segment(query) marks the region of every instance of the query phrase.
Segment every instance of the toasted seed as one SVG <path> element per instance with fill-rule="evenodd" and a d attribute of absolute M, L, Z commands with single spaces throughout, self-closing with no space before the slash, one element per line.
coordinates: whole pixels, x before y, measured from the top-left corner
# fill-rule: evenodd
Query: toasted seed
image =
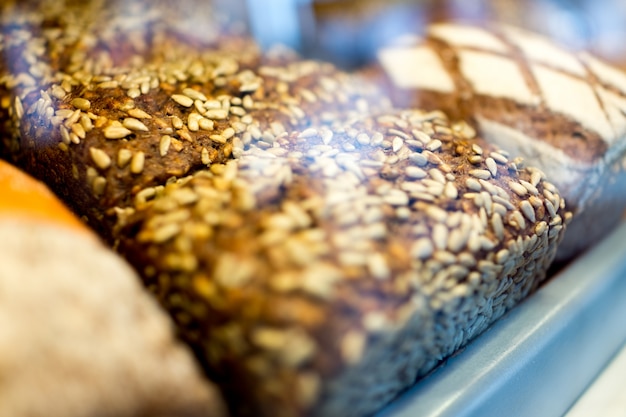
<path fill-rule="evenodd" d="M 78 123 L 76 123 L 71 126 L 72 133 L 79 137 L 80 139 L 84 139 L 86 137 L 86 133 L 84 129 L 82 124 Z"/>
<path fill-rule="evenodd" d="M 131 161 L 132 157 L 132 152 L 127 149 L 123 148 L 118 151 L 117 162 L 117 164 L 119 168 L 124 168 Z"/>
<path fill-rule="evenodd" d="M 186 107 L 190 107 L 194 104 L 194 100 L 191 98 L 185 95 L 177 94 L 173 94 L 171 97 L 175 102 L 182 106 Z"/>
<path fill-rule="evenodd" d="M 468 157 L 468 160 L 471 164 L 476 165 L 480 164 L 483 160 L 482 156 L 480 155 L 472 155 Z"/>
<path fill-rule="evenodd" d="M 508 163 L 508 160 L 505 156 L 500 153 L 496 152 L 491 152 L 489 155 L 494 161 L 498 163 L 503 165 L 507 163 Z"/>
<path fill-rule="evenodd" d="M 71 100 L 71 105 L 78 109 L 85 111 L 89 110 L 91 106 L 91 104 L 89 100 L 82 98 L 75 98 Z"/>
<path fill-rule="evenodd" d="M 548 228 L 548 224 L 544 221 L 538 223 L 535 228 L 535 232 L 537 236 L 541 236 L 545 233 Z"/>
<path fill-rule="evenodd" d="M 163 135 L 160 140 L 159 147 L 160 156 L 164 156 L 167 154 L 170 147 L 172 138 L 168 135 Z"/>
<path fill-rule="evenodd" d="M 442 250 L 446 248 L 448 237 L 448 229 L 443 223 L 438 223 L 433 226 L 433 230 L 432 235 L 434 245 L 437 249 Z"/>
<path fill-rule="evenodd" d="M 441 140 L 435 139 L 426 144 L 425 147 L 428 150 L 432 152 L 433 152 L 441 148 L 442 144 Z"/>
<path fill-rule="evenodd" d="M 85 132 L 89 132 L 93 130 L 93 123 L 92 121 L 87 114 L 81 114 L 80 123 L 82 125 L 83 129 Z"/>
<path fill-rule="evenodd" d="M 198 124 L 199 128 L 203 130 L 213 130 L 214 128 L 214 122 L 211 120 L 207 119 L 203 117 L 199 119 Z"/>
<path fill-rule="evenodd" d="M 110 125 L 104 129 L 104 134 L 105 138 L 110 139 L 121 139 L 133 133 L 132 131 L 122 126 Z"/>
<path fill-rule="evenodd" d="M 475 169 L 469 171 L 469 174 L 474 177 L 480 179 L 486 180 L 491 178 L 491 174 L 490 171 L 482 169 Z"/>
<path fill-rule="evenodd" d="M 97 88 L 104 89 L 109 89 L 116 88 L 119 86 L 119 82 L 116 80 L 112 80 L 110 81 L 104 81 L 100 83 L 97 84 Z"/>
<path fill-rule="evenodd" d="M 528 190 L 521 184 L 513 181 L 509 181 L 509 186 L 514 193 L 521 197 L 525 197 L 528 193 Z"/>
<path fill-rule="evenodd" d="M 520 211 L 516 210 L 515 210 L 511 212 L 511 220 L 515 222 L 519 230 L 527 228 L 526 227 L 526 222 Z"/>
<path fill-rule="evenodd" d="M 502 240 L 504 237 L 504 226 L 501 213 L 496 212 L 492 215 L 491 220 L 491 225 L 495 235 L 498 239 L 498 240 Z"/>
<path fill-rule="evenodd" d="M 383 255 L 379 253 L 373 253 L 368 259 L 367 265 L 370 272 L 374 278 L 382 280 L 389 278 L 391 273 L 387 261 Z"/>
<path fill-rule="evenodd" d="M 143 110 L 136 108 L 134 108 L 127 111 L 127 114 L 132 117 L 138 119 L 150 119 L 153 117 L 150 115 Z"/>
<path fill-rule="evenodd" d="M 453 182 L 447 182 L 444 187 L 444 195 L 448 198 L 452 200 L 457 199 L 459 194 L 458 191 L 457 187 L 455 186 Z"/>
<path fill-rule="evenodd" d="M 493 177 L 496 177 L 497 175 L 497 166 L 496 161 L 491 157 L 489 157 L 485 159 L 485 164 L 486 164 L 489 171 Z"/>
<path fill-rule="evenodd" d="M 106 178 L 105 178 L 101 176 L 97 176 L 93 181 L 92 186 L 93 191 L 96 196 L 100 196 L 104 193 L 107 181 Z"/>
<path fill-rule="evenodd" d="M 210 137 L 209 138 L 213 141 L 222 144 L 226 143 L 226 139 L 221 135 L 220 135 L 214 134 L 216 135 L 210 135 Z"/>
<path fill-rule="evenodd" d="M 210 109 L 205 112 L 204 115 L 206 118 L 216 120 L 222 120 L 227 118 L 228 116 L 228 111 L 227 111 L 223 109 Z"/>
<path fill-rule="evenodd" d="M 544 204 L 551 218 L 555 217 L 556 215 L 556 209 L 554 205 L 548 200 L 546 199 L 544 202 Z"/>
<path fill-rule="evenodd" d="M 130 169 L 131 173 L 136 174 L 140 174 L 143 170 L 145 162 L 145 156 L 144 152 L 140 151 L 135 153 L 132 157 L 130 165 Z"/>
<path fill-rule="evenodd" d="M 146 125 L 137 119 L 130 117 L 132 118 L 125 118 L 123 121 L 123 126 L 131 130 L 143 131 L 147 131 L 149 130 Z"/>
<path fill-rule="evenodd" d="M 483 149 L 477 144 L 472 144 L 472 150 L 475 154 L 480 155 L 484 154 L 483 153 Z"/>
<path fill-rule="evenodd" d="M 493 202 L 505 207 L 505 208 L 509 210 L 513 210 L 515 208 L 511 202 L 507 199 L 502 197 L 499 195 L 494 195 L 492 198 Z M 495 211 L 495 206 L 494 209 Z"/>
<path fill-rule="evenodd" d="M 371 141 L 371 140 L 370 136 L 366 133 L 365 134 L 364 132 L 357 135 L 356 139 L 358 143 L 364 146 L 370 145 Z"/>
<path fill-rule="evenodd" d="M 198 91 L 191 88 L 186 88 L 182 91 L 184 95 L 193 100 L 199 100 L 204 102 L 207 101 L 207 97 L 202 93 Z"/>
<path fill-rule="evenodd" d="M 437 222 L 441 223 L 445 222 L 448 217 L 448 212 L 445 210 L 437 206 L 433 205 L 430 205 L 426 207 L 425 212 L 428 216 Z"/>
<path fill-rule="evenodd" d="M 422 238 L 415 241 L 411 248 L 411 254 L 413 258 L 421 259 L 425 259 L 431 256 L 434 251 L 434 248 L 431 240 L 427 238 Z"/>
<path fill-rule="evenodd" d="M 243 98 L 242 103 L 244 108 L 247 109 L 252 109 L 254 106 L 254 101 L 250 95 L 245 95 Z"/>
<path fill-rule="evenodd" d="M 427 172 L 420 168 L 415 166 L 407 166 L 405 172 L 407 176 L 407 177 L 412 178 L 419 179 L 427 177 Z"/>
<path fill-rule="evenodd" d="M 460 251 L 464 248 L 468 241 L 470 236 L 471 228 L 457 228 L 452 230 L 448 238 L 448 248 L 451 252 L 456 253 Z"/>
<path fill-rule="evenodd" d="M 419 141 L 424 145 L 428 144 L 431 140 L 431 138 L 429 135 L 422 131 L 417 129 L 415 129 L 411 132 L 415 139 Z"/>
<path fill-rule="evenodd" d="M 420 153 L 414 152 L 416 153 L 412 153 L 409 157 L 409 160 L 414 163 L 418 166 L 421 167 L 425 167 L 423 166 L 427 165 L 428 161 L 427 157 Z"/>
<path fill-rule="evenodd" d="M 203 147 L 201 153 L 201 162 L 206 165 L 212 164 L 211 163 L 212 161 L 211 160 L 207 148 Z"/>
<path fill-rule="evenodd" d="M 510 251 L 506 249 L 502 249 L 496 253 L 495 259 L 496 263 L 502 265 L 507 262 L 510 256 Z"/>
<path fill-rule="evenodd" d="M 404 141 L 401 137 L 397 136 L 393 138 L 392 144 L 392 148 L 393 152 L 397 153 L 404 145 Z"/>
<path fill-rule="evenodd" d="M 232 127 L 228 127 L 222 131 L 221 136 L 226 140 L 230 139 L 231 138 L 235 135 L 235 131 Z"/>
<path fill-rule="evenodd" d="M 199 124 L 199 120 L 203 117 L 196 113 L 191 113 L 190 115 L 189 113 L 187 125 L 189 130 L 193 132 L 198 131 L 200 128 Z"/>
<path fill-rule="evenodd" d="M 172 126 L 176 129 L 182 129 L 184 125 L 183 121 L 177 116 L 171 116 Z"/>
<path fill-rule="evenodd" d="M 100 149 L 93 147 L 89 148 L 91 158 L 98 168 L 105 170 L 111 166 L 111 159 L 108 154 L 104 151 Z"/>
<path fill-rule="evenodd" d="M 127 94 L 129 97 L 134 99 L 140 96 L 141 94 L 141 90 L 138 88 L 130 88 L 127 92 Z"/>
<path fill-rule="evenodd" d="M 520 184 L 524 186 L 528 191 L 530 193 L 533 195 L 538 195 L 538 191 L 537 189 L 534 185 L 529 182 L 522 180 L 520 180 Z"/>
<path fill-rule="evenodd" d="M 69 129 L 69 127 L 79 121 L 81 114 L 82 114 L 80 109 L 76 109 L 64 122 L 64 123 Z"/>
<path fill-rule="evenodd" d="M 521 201 L 519 206 L 521 211 L 527 219 L 531 221 L 531 222 L 535 222 L 536 220 L 535 210 L 534 209 L 530 202 L 526 200 L 522 200 L 524 201 Z"/>
<path fill-rule="evenodd" d="M 167 241 L 171 239 L 180 233 L 181 229 L 180 225 L 176 223 L 167 223 L 154 230 L 151 240 L 156 243 L 162 243 Z"/>
<path fill-rule="evenodd" d="M 317 136 L 319 133 L 317 129 L 313 128 L 308 128 L 304 130 L 298 135 L 299 138 L 303 138 L 303 139 L 307 138 L 311 138 Z"/>

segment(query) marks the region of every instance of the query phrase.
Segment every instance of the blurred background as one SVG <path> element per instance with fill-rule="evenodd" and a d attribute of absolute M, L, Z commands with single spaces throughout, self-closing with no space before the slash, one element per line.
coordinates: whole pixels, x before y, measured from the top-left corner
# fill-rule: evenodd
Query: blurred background
<path fill-rule="evenodd" d="M 626 68 L 626 1 L 620 0 L 469 0 L 245 0 L 251 30 L 261 44 L 267 46 L 279 42 L 287 45 L 307 56 L 331 61 L 347 69 L 352 69 L 370 62 L 373 58 L 378 47 L 403 34 L 419 34 L 426 23 L 445 19 L 478 23 L 490 21 L 506 22 L 544 34 L 573 50 L 585 49 L 616 65 Z"/>

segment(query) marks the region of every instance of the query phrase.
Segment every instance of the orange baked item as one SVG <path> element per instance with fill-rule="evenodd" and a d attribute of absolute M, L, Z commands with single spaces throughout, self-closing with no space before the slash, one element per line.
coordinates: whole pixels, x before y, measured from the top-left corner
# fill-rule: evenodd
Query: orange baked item
<path fill-rule="evenodd" d="M 88 416 L 129 417 L 141 415 L 186 416 L 220 416 L 223 412 L 221 401 L 211 385 L 203 379 L 189 352 L 175 341 L 170 323 L 165 315 L 141 288 L 135 274 L 122 260 L 110 251 L 43 185 L 5 162 L 0 161 L 0 250 L 3 255 L 0 264 L 0 404 L 1 416 L 82 417 Z"/>

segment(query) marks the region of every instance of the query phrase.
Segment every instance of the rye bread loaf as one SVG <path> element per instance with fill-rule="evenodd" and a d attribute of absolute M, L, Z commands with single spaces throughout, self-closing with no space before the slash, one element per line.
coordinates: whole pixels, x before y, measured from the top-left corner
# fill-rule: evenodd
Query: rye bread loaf
<path fill-rule="evenodd" d="M 570 217 L 556 188 L 537 169 L 527 168 L 473 135 L 475 131 L 465 124 L 452 124 L 439 112 L 408 111 L 364 118 L 332 130 L 308 129 L 280 137 L 270 149 L 253 140 L 236 159 L 193 175 L 139 191 L 142 197 L 119 218 L 118 249 L 141 273 L 148 288 L 158 297 L 226 394 L 237 416 L 361 416 L 373 413 L 471 339 L 541 284 Z"/>
<path fill-rule="evenodd" d="M 154 9 L 146 6 L 120 16 L 105 3 L 87 7 L 68 2 L 64 7 L 42 8 L 5 19 L 0 46 L 7 56 L 0 84 L 0 94 L 6 116 L 4 153 L 29 172 L 44 180 L 77 212 L 104 236 L 109 234 L 116 209 L 130 204 L 140 189 L 164 183 L 169 177 L 180 177 L 214 163 L 221 163 L 238 154 L 249 141 L 262 138 L 268 148 L 277 138 L 293 128 L 329 124 L 373 108 L 389 108 L 388 101 L 369 84 L 336 69 L 329 64 L 300 60 L 287 53 L 262 55 L 249 38 L 223 35 L 202 44 L 175 30 L 177 22 L 163 11 L 152 19 Z"/>
<path fill-rule="evenodd" d="M 400 107 L 414 106 L 429 109 L 441 109 L 452 116 L 470 120 L 484 138 L 516 155 L 523 156 L 528 163 L 538 167 L 558 186 L 575 216 L 558 254 L 559 260 L 569 259 L 603 237 L 621 218 L 626 202 L 626 167 L 624 156 L 626 145 L 626 75 L 586 53 L 574 54 L 537 35 L 508 26 L 477 27 L 455 23 L 440 23 L 427 27 L 425 38 L 410 40 L 379 51 L 379 66 L 371 72 L 385 84 L 395 104 Z"/>

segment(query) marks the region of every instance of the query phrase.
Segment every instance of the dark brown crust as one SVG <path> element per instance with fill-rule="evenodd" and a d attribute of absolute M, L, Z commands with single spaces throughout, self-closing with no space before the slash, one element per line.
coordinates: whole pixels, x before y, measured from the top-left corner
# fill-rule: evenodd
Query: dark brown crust
<path fill-rule="evenodd" d="M 233 140 L 248 141 L 251 134 L 268 134 L 273 137 L 288 129 L 316 124 L 330 124 L 371 107 L 385 108 L 388 102 L 372 86 L 336 69 L 331 65 L 299 60 L 287 53 L 262 56 L 249 38 L 221 34 L 203 42 L 179 31 L 175 21 L 177 14 L 145 23 L 133 30 L 112 33 L 101 20 L 118 18 L 115 14 L 99 16 L 92 9 L 67 3 L 68 19 L 53 14 L 42 21 L 28 3 L 20 6 L 30 20 L 16 25 L 5 21 L 2 31 L 7 55 L 16 59 L 3 61 L 2 68 L 9 78 L 0 87 L 4 117 L 3 154 L 39 178 L 43 179 L 97 230 L 109 238 L 115 216 L 114 209 L 130 205 L 137 191 L 152 185 L 163 184 L 169 177 L 181 177 L 213 163 L 222 163 L 233 156 Z M 209 109 L 179 104 L 172 96 L 184 96 L 185 88 L 193 91 L 221 106 L 228 105 L 223 116 L 206 118 L 213 128 L 192 128 L 187 118 Z M 10 78 L 29 71 L 33 64 L 30 49 L 41 43 L 45 45 L 46 54 L 37 57 L 35 64 L 45 67 L 45 73 L 34 87 L 19 85 Z M 106 130 L 116 124 L 119 128 L 128 117 L 144 125 L 117 139 L 107 139 Z M 117 164 L 118 153 L 122 148 L 131 156 L 142 153 L 145 161 L 139 173 L 129 173 L 129 163 Z M 73 33 L 67 26 L 79 19 L 85 19 L 85 37 L 77 40 L 69 36 L 61 42 L 50 34 L 59 29 L 61 36 Z M 111 164 L 97 166 L 91 154 L 94 150 L 109 157 Z M 75 124 L 84 124 L 82 138 L 67 139 Z M 164 136 L 170 137 L 172 144 L 164 154 L 161 142 Z M 73 100 L 88 100 L 87 108 L 78 109 Z M 79 110 L 80 120 L 72 120 L 67 114 Z M 146 113 L 146 118 L 132 116 L 132 110 Z M 131 77 L 150 80 L 133 85 Z M 29 33 L 30 38 L 21 39 L 19 33 Z M 24 116 L 18 115 L 17 100 Z M 233 129 L 223 140 L 219 136 Z M 236 115 L 229 107 L 238 107 Z M 83 123 L 84 116 L 91 120 Z"/>
<path fill-rule="evenodd" d="M 438 261 L 416 261 L 411 252 L 416 228 L 423 228 L 426 237 L 433 233 L 434 222 L 427 213 L 431 204 L 412 197 L 403 205 L 410 214 L 403 220 L 396 217 L 394 205 L 382 204 L 382 221 L 387 231 L 378 238 L 354 242 L 370 245 L 371 256 L 383 256 L 389 267 L 387 279 L 376 278 L 366 265 L 345 265 L 346 249 L 333 243 L 332 237 L 369 223 L 343 226 L 341 220 L 306 202 L 329 196 L 330 181 L 316 171 L 314 159 L 298 158 L 299 152 L 305 153 L 324 145 L 319 134 L 307 134 L 305 140 L 296 132 L 280 141 L 280 147 L 289 151 L 282 163 L 289 166 L 294 178 L 281 185 L 258 176 L 243 175 L 241 185 L 232 185 L 217 175 L 202 173 L 177 184 L 171 183 L 153 200 L 137 206 L 120 233 L 120 250 L 143 274 L 147 284 L 177 321 L 184 337 L 192 344 L 223 387 L 230 388 L 233 399 L 242 395 L 250 401 L 238 404 L 236 415 L 290 416 L 305 415 L 363 415 L 374 411 L 399 391 L 430 370 L 440 358 L 449 355 L 540 284 L 556 249 L 559 231 L 532 238 L 540 221 L 551 217 L 543 206 L 536 208 L 537 219 L 520 228 L 507 224 L 501 238 L 489 226 L 483 236 L 498 242 L 493 248 L 472 251 L 471 258 L 484 268 L 493 261 L 495 254 L 517 239 L 529 246 L 513 257 L 504 272 L 483 275 L 484 288 L 450 303 L 471 303 L 470 299 L 487 297 L 488 312 L 479 308 L 467 317 L 458 316 L 451 305 L 418 307 L 408 318 L 403 316 L 415 297 L 424 298 L 427 305 L 438 296 L 429 293 L 429 268 Z M 317 264 L 337 267 L 338 279 L 323 295 L 300 284 L 312 266 L 294 264 L 281 240 L 270 246 L 262 244 L 273 216 L 284 215 L 283 206 L 289 204 L 301 205 L 312 221 L 310 226 L 289 231 L 285 241 L 313 229 L 324 231 L 323 250 L 315 257 L 313 248 L 306 248 Z M 427 163 L 422 169 L 450 169 L 459 196 L 434 198 L 433 204 L 446 216 L 456 213 L 479 214 L 466 183 L 474 169 L 486 169 L 485 162 L 469 163 L 469 158 L 477 155 L 472 145 L 481 144 L 485 159 L 493 149 L 478 139 L 453 133 L 445 120 L 437 119 L 432 122 L 442 131 L 430 135 L 443 143 L 433 154 L 439 163 Z M 340 149 L 353 144 L 360 161 L 373 159 L 380 147 L 358 144 L 354 137 L 357 132 L 373 137 L 379 131 L 388 145 L 381 145 L 387 158 L 393 156 L 394 129 L 410 134 L 418 125 L 400 128 L 393 122 L 407 116 L 387 115 L 379 119 L 372 117 L 337 131 L 329 148 Z M 294 366 L 282 364 L 269 348 L 255 345 L 255 333 L 268 327 L 280 334 L 296 329 L 312 340 L 316 350 Z M 368 196 L 375 197 L 379 189 L 389 186 L 399 191 L 409 179 L 405 174 L 410 158 L 375 169 L 362 180 Z M 487 182 L 501 186 L 515 208 L 524 200 L 510 190 L 509 181 L 536 181 L 531 172 L 511 162 L 498 166 L 498 177 Z M 362 361 L 347 365 L 343 348 L 349 333 L 367 334 Z M 165 215 L 186 212 L 186 230 L 163 242 L 158 236 Z M 364 327 L 363 320 L 369 313 L 385 317 L 391 330 L 397 322 L 401 333 L 387 345 L 385 335 Z M 246 281 L 236 284 L 225 284 L 217 266 L 233 257 L 239 260 L 233 267 L 254 272 Z M 256 185 L 267 183 L 268 192 L 260 192 L 256 206 L 238 210 L 239 187 L 246 191 L 249 178 L 257 178 Z M 302 377 L 322 380 L 313 408 L 303 401 L 298 388 Z M 201 196 L 213 189 L 211 200 L 201 197 L 191 204 L 170 206 L 180 190 Z M 191 230 L 206 228 L 205 214 L 215 211 L 222 222 L 211 227 L 211 233 L 195 235 Z M 197 263 L 190 271 L 168 258 L 170 254 L 191 255 Z M 249 154 L 235 161 L 242 171 L 256 158 L 254 143 Z M 392 369 L 403 369 L 401 377 L 372 365 L 370 354 Z M 295 272 L 294 289 L 283 288 L 279 277 Z M 456 286 L 471 285 L 470 269 L 454 279 Z M 411 355 L 398 360 L 403 340 L 412 340 Z M 349 409 L 345 404 L 357 401 L 356 394 L 369 399 Z M 193 243 L 183 252 L 176 248 L 189 237 Z M 508 289 L 496 289 L 509 279 L 516 283 Z M 538 184 L 537 198 L 543 199 L 543 184 Z M 393 388 L 374 394 L 381 387 L 391 384 Z M 365 381 L 352 378 L 366 374 L 371 376 Z M 346 178 L 338 177 L 332 181 L 341 184 Z M 568 217 L 559 207 L 560 219 Z M 462 337 L 457 337 L 464 328 L 468 332 Z M 427 152 L 415 144 L 418 153 Z M 478 321 L 477 328 L 467 326 Z M 294 352 L 304 347 L 292 346 Z"/>

